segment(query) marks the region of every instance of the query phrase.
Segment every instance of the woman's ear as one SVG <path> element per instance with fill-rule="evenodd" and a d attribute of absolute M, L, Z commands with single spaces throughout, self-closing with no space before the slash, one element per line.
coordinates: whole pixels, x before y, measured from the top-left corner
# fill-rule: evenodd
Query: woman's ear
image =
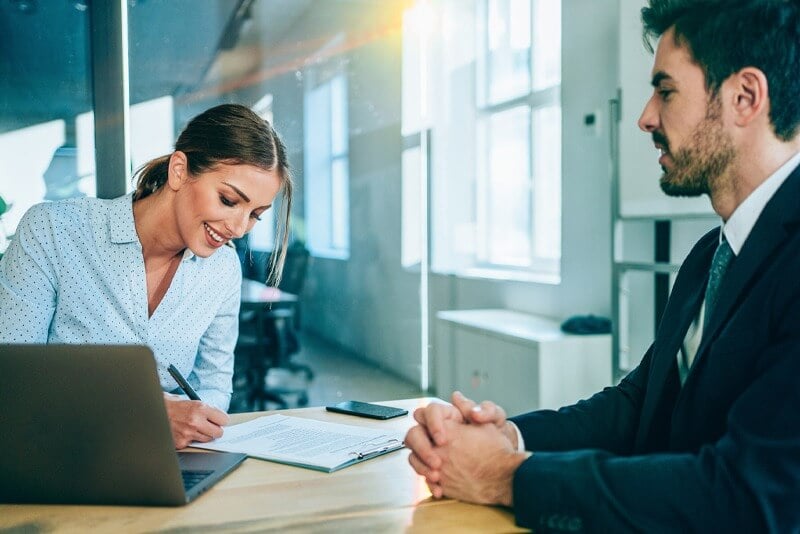
<path fill-rule="evenodd" d="M 174 191 L 178 191 L 188 179 L 187 158 L 185 154 L 181 151 L 176 151 L 169 157 L 167 184 Z"/>

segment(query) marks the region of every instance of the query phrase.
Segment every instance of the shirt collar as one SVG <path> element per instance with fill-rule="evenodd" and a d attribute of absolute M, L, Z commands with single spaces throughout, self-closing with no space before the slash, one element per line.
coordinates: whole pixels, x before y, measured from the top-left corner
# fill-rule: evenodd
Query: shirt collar
<path fill-rule="evenodd" d="M 800 162 L 800 153 L 797 153 L 756 188 L 736 209 L 728 220 L 721 228 L 720 241 L 724 237 L 728 242 L 734 254 L 738 255 L 745 242 L 766 205 L 794 169 Z"/>
<path fill-rule="evenodd" d="M 141 246 L 136 230 L 133 216 L 132 199 L 132 193 L 111 200 L 107 216 L 111 243 L 117 244 L 132 243 L 136 243 Z M 193 252 L 187 247 L 183 252 L 182 260 L 188 260 L 197 258 Z"/>
<path fill-rule="evenodd" d="M 107 214 L 109 232 L 111 242 L 119 244 L 125 243 L 138 242 L 138 237 L 135 228 L 132 205 L 132 194 L 128 194 L 111 200 Z"/>

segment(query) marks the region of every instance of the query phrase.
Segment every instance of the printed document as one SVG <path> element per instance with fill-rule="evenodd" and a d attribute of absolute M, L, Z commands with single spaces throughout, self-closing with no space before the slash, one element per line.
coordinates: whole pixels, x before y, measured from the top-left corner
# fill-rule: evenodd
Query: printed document
<path fill-rule="evenodd" d="M 277 414 L 258 418 L 248 422 L 226 427 L 222 437 L 207 443 L 192 443 L 192 447 L 222 451 L 244 453 L 248 456 L 327 472 L 331 472 L 403 447 L 403 434 L 380 429 L 332 423 Z"/>

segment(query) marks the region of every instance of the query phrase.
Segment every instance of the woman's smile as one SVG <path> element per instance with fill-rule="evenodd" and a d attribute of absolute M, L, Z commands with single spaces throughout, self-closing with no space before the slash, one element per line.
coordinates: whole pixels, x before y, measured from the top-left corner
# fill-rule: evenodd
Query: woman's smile
<path fill-rule="evenodd" d="M 211 247 L 218 248 L 224 244 L 228 239 L 224 237 L 219 233 L 214 230 L 208 223 L 204 223 L 204 226 L 206 235 L 206 239 Z"/>

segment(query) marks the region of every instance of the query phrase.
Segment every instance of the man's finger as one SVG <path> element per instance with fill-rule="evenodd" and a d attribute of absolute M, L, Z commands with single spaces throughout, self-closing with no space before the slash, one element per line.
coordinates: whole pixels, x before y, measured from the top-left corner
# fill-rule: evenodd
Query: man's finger
<path fill-rule="evenodd" d="M 414 410 L 413 414 L 413 418 L 421 425 L 426 426 L 426 414 L 427 406 L 425 407 L 421 407 Z"/>
<path fill-rule="evenodd" d="M 440 475 L 438 471 L 430 468 L 413 452 L 409 456 L 408 461 L 412 468 L 420 475 L 426 478 L 426 481 L 435 483 L 438 482 Z"/>
<path fill-rule="evenodd" d="M 438 445 L 442 445 L 446 443 L 447 439 L 444 429 L 444 422 L 449 419 L 462 420 L 462 415 L 450 405 L 437 403 L 432 403 L 427 406 L 421 411 L 415 412 L 415 419 L 424 427 L 434 443 Z"/>
<path fill-rule="evenodd" d="M 414 426 L 408 432 L 404 440 L 405 445 L 424 463 L 431 469 L 435 469 L 439 468 L 441 464 L 441 460 L 435 453 L 433 449 L 433 444 L 427 430 L 421 426 Z"/>
<path fill-rule="evenodd" d="M 464 420 L 469 421 L 470 419 L 470 413 L 476 405 L 476 403 L 466 397 L 459 391 L 455 391 L 452 395 L 452 403 L 461 414 Z"/>
<path fill-rule="evenodd" d="M 505 424 L 506 416 L 505 412 L 503 408 L 489 401 L 484 401 L 479 405 L 475 406 L 471 411 L 468 419 L 475 424 L 483 424 L 490 423 L 500 427 Z"/>
<path fill-rule="evenodd" d="M 427 482 L 427 485 L 432 495 L 435 499 L 439 499 L 443 497 L 444 493 L 443 488 L 438 484 L 430 482 Z"/>

